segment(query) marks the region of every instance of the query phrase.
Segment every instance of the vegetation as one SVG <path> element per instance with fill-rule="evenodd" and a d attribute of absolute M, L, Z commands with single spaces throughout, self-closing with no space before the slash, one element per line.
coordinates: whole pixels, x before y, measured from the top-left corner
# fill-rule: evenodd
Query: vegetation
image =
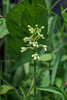
<path fill-rule="evenodd" d="M 66 96 L 67 90 L 67 43 L 67 13 L 65 12 L 67 9 L 67 7 L 64 11 L 62 4 L 61 6 L 61 10 L 62 18 L 53 12 L 52 11 L 53 7 L 61 0 L 57 0 L 57 2 L 53 5 L 51 5 L 52 0 L 50 0 L 48 3 L 48 0 L 20 0 L 20 1 L 17 5 L 13 4 L 10 3 L 9 0 L 5 3 L 5 0 L 3 0 L 3 11 L 4 12 L 0 11 L 0 100 L 67 100 L 67 94 Z M 60 22 L 64 21 L 63 22 L 63 23 Z"/>

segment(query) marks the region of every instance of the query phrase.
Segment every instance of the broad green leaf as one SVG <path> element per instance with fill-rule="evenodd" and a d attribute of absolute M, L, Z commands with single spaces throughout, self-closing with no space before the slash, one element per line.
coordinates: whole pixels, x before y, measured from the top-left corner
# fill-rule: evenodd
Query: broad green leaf
<path fill-rule="evenodd" d="M 48 1 L 50 0 L 45 0 L 45 2 L 47 6 L 48 9 L 50 9 L 52 1 L 53 0 Z"/>
<path fill-rule="evenodd" d="M 32 59 L 32 55 L 31 57 L 32 53 L 31 50 L 27 50 L 29 51 L 25 51 L 22 55 L 21 53 L 20 59 L 18 58 L 17 62 L 15 65 L 14 64 L 12 68 L 11 66 L 8 72 L 12 72 L 16 70 L 18 66 L 22 65 L 23 64 L 24 64 Z"/>
<path fill-rule="evenodd" d="M 62 82 L 63 81 L 59 78 L 56 78 L 55 83 L 56 86 L 60 88 L 61 88 Z"/>
<path fill-rule="evenodd" d="M 53 59 L 55 57 L 50 53 L 45 53 L 47 54 L 43 54 L 42 57 L 41 55 L 39 60 L 42 61 L 49 61 Z"/>
<path fill-rule="evenodd" d="M 61 89 L 56 87 L 51 86 L 49 87 L 40 87 L 36 88 L 42 91 L 52 92 L 52 93 L 56 94 L 61 95 L 63 100 L 67 100 L 67 96 Z"/>
<path fill-rule="evenodd" d="M 0 38 L 2 38 L 9 33 L 6 26 L 6 19 L 4 18 L 0 18 Z"/>
<path fill-rule="evenodd" d="M 67 60 L 67 55 L 63 55 L 61 59 L 62 62 Z"/>
<path fill-rule="evenodd" d="M 3 95 L 1 94 L 6 94 L 8 91 L 14 89 L 10 86 L 6 85 L 1 85 L 1 89 L 0 94 Z"/>
<path fill-rule="evenodd" d="M 25 73 L 28 74 L 29 73 L 29 69 L 30 65 L 28 61 L 27 63 L 24 64 Z"/>
<path fill-rule="evenodd" d="M 65 44 L 61 44 L 57 53 L 56 57 L 54 61 L 54 67 L 53 65 L 52 76 L 51 83 L 53 86 L 54 83 L 57 71 L 60 60 L 61 60 L 62 50 L 64 48 Z"/>
<path fill-rule="evenodd" d="M 37 2 L 35 2 L 36 6 L 37 5 L 35 10 L 33 4 L 34 6 L 34 0 L 32 0 L 31 5 L 28 0 L 25 0 L 25 1 L 19 4 L 12 9 L 8 14 L 6 18 L 7 22 L 7 27 L 10 34 L 7 38 L 8 43 L 7 41 L 8 50 L 7 50 L 10 55 L 11 59 L 14 59 L 18 61 L 20 60 L 18 59 L 23 57 L 22 61 L 25 60 L 26 60 L 25 63 L 27 60 L 26 61 L 27 57 L 31 55 L 27 54 L 27 56 L 25 59 L 26 53 L 25 56 L 22 54 L 21 54 L 20 50 L 22 46 L 26 46 L 26 43 L 23 42 L 23 38 L 30 35 L 29 31 L 28 30 L 27 25 L 29 24 L 34 27 L 35 24 L 38 24 L 40 28 L 43 24 L 45 27 L 45 28 L 42 32 L 46 38 L 47 31 L 47 27 L 48 29 L 47 24 L 47 11 L 43 9 L 38 5 L 37 4 L 38 3 L 44 6 L 45 8 L 45 1 L 43 0 L 37 0 Z M 45 45 L 45 41 L 40 40 L 39 42 L 44 43 Z"/>
<path fill-rule="evenodd" d="M 23 73 L 22 75 L 23 71 L 23 67 L 21 66 L 20 66 L 16 69 L 16 71 L 13 77 L 13 82 L 12 83 L 15 87 L 19 84 L 20 84 L 21 79 L 22 81 Z"/>
<path fill-rule="evenodd" d="M 4 16 L 6 16 L 10 9 L 10 0 L 2 0 L 3 13 Z"/>
<path fill-rule="evenodd" d="M 44 87 L 49 86 L 50 82 L 50 78 L 49 71 L 47 69 L 43 75 L 42 80 L 42 87 Z M 47 80 L 47 81 L 46 82 L 46 80 Z"/>

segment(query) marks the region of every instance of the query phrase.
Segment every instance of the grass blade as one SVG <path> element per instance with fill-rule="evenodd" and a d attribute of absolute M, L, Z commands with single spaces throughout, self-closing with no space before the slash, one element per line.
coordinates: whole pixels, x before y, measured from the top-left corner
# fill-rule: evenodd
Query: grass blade
<path fill-rule="evenodd" d="M 61 89 L 56 87 L 51 86 L 49 87 L 38 87 L 37 89 L 44 91 L 52 92 L 52 93 L 56 94 L 61 95 L 63 100 L 67 100 L 67 96 Z"/>
<path fill-rule="evenodd" d="M 62 53 L 62 49 L 64 48 L 65 44 L 61 44 L 57 53 L 56 57 L 54 61 L 54 64 L 52 74 L 51 84 L 52 84 L 53 86 L 54 82 L 56 75 L 58 67 L 61 57 Z"/>

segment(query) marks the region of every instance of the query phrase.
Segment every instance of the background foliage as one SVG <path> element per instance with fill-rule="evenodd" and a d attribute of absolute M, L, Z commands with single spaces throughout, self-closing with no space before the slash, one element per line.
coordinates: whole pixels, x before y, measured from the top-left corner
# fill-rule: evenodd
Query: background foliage
<path fill-rule="evenodd" d="M 39 50 L 40 59 L 37 62 L 37 100 L 67 100 L 67 94 L 66 96 L 67 90 L 67 50 L 66 52 L 67 46 L 67 14 L 65 13 L 61 14 L 63 18 L 61 18 L 51 11 L 52 7 L 53 7 L 58 4 L 59 0 L 53 5 L 51 5 L 52 0 L 51 0 L 48 2 L 47 3 L 48 0 L 24 0 L 20 0 L 20 3 L 16 4 L 18 5 L 12 4 L 8 1 L 10 0 L 7 0 L 7 3 L 5 3 L 5 0 L 3 0 L 3 12 L 0 13 L 0 60 L 0 99 L 3 100 L 10 100 L 33 100 L 34 95 L 33 92 L 34 83 L 33 76 L 34 73 L 33 68 L 34 70 L 33 63 L 34 63 L 31 57 L 32 52 L 28 50 L 26 53 L 25 51 L 22 55 L 20 51 L 21 47 L 27 45 L 23 42 L 23 38 L 30 35 L 29 30 L 28 32 L 27 26 L 29 23 L 33 28 L 35 24 L 38 24 L 40 28 L 43 24 L 45 27 L 45 28 L 42 32 L 43 36 L 44 34 L 45 39 L 44 41 L 40 40 L 39 42 L 45 44 L 47 44 L 48 48 L 47 52 L 44 51 L 44 49 Z M 63 7 L 61 4 L 61 12 L 63 11 Z M 63 22 L 63 23 L 60 22 L 64 21 Z"/>

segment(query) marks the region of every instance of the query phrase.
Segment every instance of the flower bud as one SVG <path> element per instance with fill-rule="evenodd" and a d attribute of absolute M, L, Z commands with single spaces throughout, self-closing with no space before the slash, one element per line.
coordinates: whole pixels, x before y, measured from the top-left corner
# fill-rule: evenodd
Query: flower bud
<path fill-rule="evenodd" d="M 29 28 L 30 28 L 30 25 L 26 26 Z"/>
<path fill-rule="evenodd" d="M 37 27 L 38 27 L 38 24 L 34 25 Z"/>
<path fill-rule="evenodd" d="M 44 26 L 42 26 L 41 29 L 44 29 Z"/>
<path fill-rule="evenodd" d="M 21 47 L 21 53 L 22 53 L 28 49 L 25 47 Z"/>

